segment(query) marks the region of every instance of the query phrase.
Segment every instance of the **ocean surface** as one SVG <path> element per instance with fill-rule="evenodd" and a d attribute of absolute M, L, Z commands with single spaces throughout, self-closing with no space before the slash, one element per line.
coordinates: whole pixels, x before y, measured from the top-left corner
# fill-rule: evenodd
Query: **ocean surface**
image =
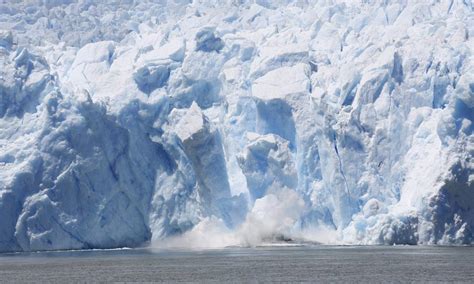
<path fill-rule="evenodd" d="M 459 282 L 474 283 L 474 247 L 417 247 L 413 246 L 375 247 L 339 246 L 280 246 L 276 247 L 241 248 L 230 248 L 215 250 L 183 250 L 137 249 L 26 253 L 0 254 L 0 282 L 76 282 L 121 281 L 184 282 L 352 282 L 374 283 L 387 282 Z"/>

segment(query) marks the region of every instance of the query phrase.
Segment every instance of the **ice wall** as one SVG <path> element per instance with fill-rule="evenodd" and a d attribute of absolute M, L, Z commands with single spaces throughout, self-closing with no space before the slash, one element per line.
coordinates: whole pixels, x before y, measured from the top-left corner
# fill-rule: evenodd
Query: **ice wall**
<path fill-rule="evenodd" d="M 104 4 L 85 1 L 8 2 L 0 4 L 0 71 L 0 251 L 102 248 L 148 245 L 201 246 L 255 245 L 261 242 L 293 240 L 357 244 L 472 244 L 474 233 L 474 126 L 473 5 L 465 1 L 384 1 L 371 3 L 348 1 L 127 1 Z"/>

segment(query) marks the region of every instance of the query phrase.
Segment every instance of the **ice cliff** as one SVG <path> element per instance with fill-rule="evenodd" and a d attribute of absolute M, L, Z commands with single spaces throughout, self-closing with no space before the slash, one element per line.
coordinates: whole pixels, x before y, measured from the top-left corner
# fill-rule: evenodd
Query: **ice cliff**
<path fill-rule="evenodd" d="M 474 66 L 473 61 L 474 5 L 466 0 L 417 1 L 255 0 L 94 1 L 80 0 L 5 1 L 0 3 L 0 158 L 0 251 L 18 251 L 117 247 L 165 244 L 183 246 L 255 245 L 267 241 L 295 240 L 351 244 L 474 244 Z"/>

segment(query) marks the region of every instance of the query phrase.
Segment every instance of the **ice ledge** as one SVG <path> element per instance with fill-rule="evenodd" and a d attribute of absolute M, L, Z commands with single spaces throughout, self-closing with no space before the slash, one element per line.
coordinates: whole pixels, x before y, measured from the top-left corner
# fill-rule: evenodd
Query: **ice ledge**
<path fill-rule="evenodd" d="M 275 99 L 285 99 L 287 95 L 305 93 L 309 93 L 310 89 L 309 72 L 310 72 L 308 64 L 299 63 L 290 67 L 284 67 L 273 70 L 255 80 L 252 86 L 252 95 L 255 97 L 265 101 Z"/>

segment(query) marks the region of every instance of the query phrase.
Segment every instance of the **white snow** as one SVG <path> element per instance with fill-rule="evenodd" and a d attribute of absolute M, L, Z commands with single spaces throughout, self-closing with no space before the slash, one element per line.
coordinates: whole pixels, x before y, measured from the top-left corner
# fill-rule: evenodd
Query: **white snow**
<path fill-rule="evenodd" d="M 298 64 L 291 67 L 284 67 L 273 70 L 258 78 L 253 82 L 252 91 L 253 96 L 263 100 L 280 99 L 285 99 L 286 95 L 305 93 L 309 93 L 310 82 L 308 76 L 308 66 L 304 64 Z"/>
<path fill-rule="evenodd" d="M 204 128 L 204 120 L 201 110 L 197 104 L 194 101 L 191 106 L 186 113 L 180 120 L 176 126 L 176 134 L 183 142 L 189 139 L 192 139 L 192 136 L 200 131 Z M 170 115 L 173 116 L 173 113 Z"/>

